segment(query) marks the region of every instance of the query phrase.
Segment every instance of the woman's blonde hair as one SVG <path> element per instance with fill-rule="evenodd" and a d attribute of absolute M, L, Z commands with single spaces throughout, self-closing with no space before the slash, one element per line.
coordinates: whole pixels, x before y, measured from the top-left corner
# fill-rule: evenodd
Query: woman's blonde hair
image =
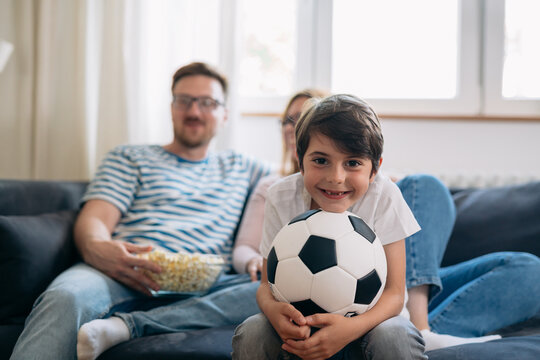
<path fill-rule="evenodd" d="M 282 147 L 283 147 L 281 164 L 280 173 L 283 176 L 287 176 L 297 172 L 300 170 L 298 163 L 294 158 L 292 153 L 290 149 L 286 145 L 285 139 L 282 133 Z M 309 88 L 298 92 L 293 95 L 289 100 L 286 107 L 284 112 L 281 118 L 281 124 L 285 123 L 287 116 L 287 114 L 294 101 L 301 98 L 311 99 L 314 98 L 323 98 L 329 95 L 327 91 L 320 89 L 313 88 Z"/>

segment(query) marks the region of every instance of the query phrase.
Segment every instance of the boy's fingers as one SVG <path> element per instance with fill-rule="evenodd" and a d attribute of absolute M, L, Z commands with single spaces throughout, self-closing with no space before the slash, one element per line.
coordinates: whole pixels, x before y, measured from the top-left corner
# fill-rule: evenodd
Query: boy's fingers
<path fill-rule="evenodd" d="M 302 314 L 301 312 L 296 309 L 292 306 L 291 305 L 290 310 L 288 316 L 290 317 L 293 322 L 299 326 L 307 325 L 306 324 L 306 319 Z"/>

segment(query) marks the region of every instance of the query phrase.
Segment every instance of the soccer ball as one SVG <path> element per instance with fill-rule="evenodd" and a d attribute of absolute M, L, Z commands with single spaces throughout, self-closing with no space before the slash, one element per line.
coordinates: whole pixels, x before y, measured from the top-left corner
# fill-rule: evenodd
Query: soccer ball
<path fill-rule="evenodd" d="M 381 295 L 385 285 L 387 272 L 386 257 L 381 243 L 377 236 L 363 220 L 350 212 L 336 213 L 326 212 L 322 210 L 310 210 L 294 218 L 280 230 L 274 239 L 267 261 L 267 274 L 273 295 L 279 301 L 290 303 L 305 316 L 317 313 L 335 313 L 350 317 L 363 313 L 373 307 Z"/>

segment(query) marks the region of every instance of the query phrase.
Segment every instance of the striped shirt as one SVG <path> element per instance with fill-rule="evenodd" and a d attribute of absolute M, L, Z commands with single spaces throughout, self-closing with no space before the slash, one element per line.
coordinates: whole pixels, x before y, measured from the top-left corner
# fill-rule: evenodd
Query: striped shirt
<path fill-rule="evenodd" d="M 129 145 L 116 147 L 106 155 L 82 200 L 100 199 L 109 202 L 117 207 L 122 215 L 112 235 L 113 239 L 119 239 L 139 244 L 150 244 L 154 247 L 173 252 L 184 251 L 193 253 L 221 254 L 230 265 L 235 231 L 240 220 L 246 199 L 260 178 L 268 173 L 270 168 L 261 162 L 233 151 L 211 153 L 205 160 L 194 162 L 186 160 L 166 151 L 159 145 Z"/>

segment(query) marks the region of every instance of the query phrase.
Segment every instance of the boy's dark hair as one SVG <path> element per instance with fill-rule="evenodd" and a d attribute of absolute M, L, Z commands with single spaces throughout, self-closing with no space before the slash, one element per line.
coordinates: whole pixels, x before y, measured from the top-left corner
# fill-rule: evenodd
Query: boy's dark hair
<path fill-rule="evenodd" d="M 209 65 L 205 63 L 201 62 L 193 62 L 182 67 L 177 70 L 173 76 L 173 79 L 171 89 L 173 91 L 176 84 L 179 80 L 183 78 L 188 76 L 201 75 L 207 76 L 217 80 L 221 85 L 225 96 L 227 95 L 228 85 L 227 78 L 216 69 Z"/>
<path fill-rule="evenodd" d="M 312 103 L 303 113 L 295 128 L 296 146 L 300 169 L 303 169 L 303 158 L 308 148 L 311 137 L 315 134 L 321 134 L 333 140 L 340 151 L 356 156 L 368 158 L 372 161 L 372 173 L 377 171 L 382 154 L 384 141 L 378 117 L 373 109 L 364 101 L 352 95 L 342 94 L 336 94 L 320 100 L 307 100 Z"/>

